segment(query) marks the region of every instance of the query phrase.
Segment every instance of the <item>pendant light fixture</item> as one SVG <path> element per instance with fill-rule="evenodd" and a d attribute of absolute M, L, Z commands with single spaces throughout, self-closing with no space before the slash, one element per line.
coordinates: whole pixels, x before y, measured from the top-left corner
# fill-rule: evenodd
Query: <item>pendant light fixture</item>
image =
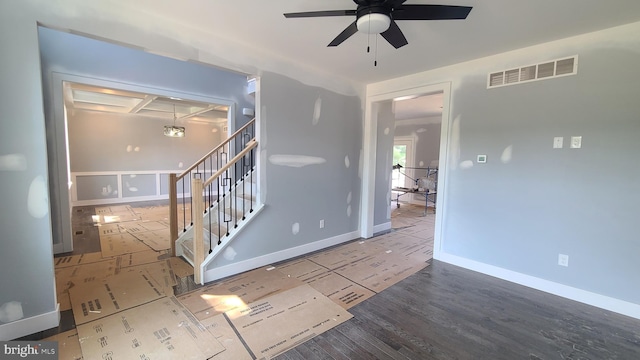
<path fill-rule="evenodd" d="M 170 137 L 184 137 L 185 135 L 185 129 L 184 127 L 180 127 L 175 125 L 177 118 L 176 111 L 176 107 L 174 103 L 173 108 L 174 106 L 173 117 L 173 125 L 165 125 L 164 128 L 164 135 Z"/>

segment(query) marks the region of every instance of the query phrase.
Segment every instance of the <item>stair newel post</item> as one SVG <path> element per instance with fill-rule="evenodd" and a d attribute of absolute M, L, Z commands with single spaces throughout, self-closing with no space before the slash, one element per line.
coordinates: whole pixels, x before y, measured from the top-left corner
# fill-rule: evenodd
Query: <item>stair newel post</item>
<path fill-rule="evenodd" d="M 193 178 L 191 187 L 192 193 L 192 200 L 193 214 L 201 214 L 198 216 L 194 216 L 193 221 L 194 237 L 193 241 L 194 245 L 194 282 L 198 284 L 204 284 L 201 269 L 201 265 L 205 259 L 204 252 L 203 216 L 202 215 L 204 210 L 203 197 L 203 182 L 199 174 L 195 173 Z"/>
<path fill-rule="evenodd" d="M 170 252 L 171 256 L 176 256 L 175 247 L 175 242 L 178 238 L 178 212 L 177 205 L 178 207 L 177 198 L 177 175 L 174 173 L 170 173 L 168 182 L 169 186 L 170 212 L 169 216 L 170 226 Z"/>
<path fill-rule="evenodd" d="M 254 199 L 253 201 L 254 195 L 253 191 L 254 175 L 254 150 L 253 148 L 250 152 L 250 158 L 251 178 L 250 185 L 251 183 L 250 194 L 252 200 L 251 201 L 251 206 L 249 212 L 249 213 L 253 213 Z M 256 198 L 255 203 L 257 203 L 257 194 L 255 194 Z"/>

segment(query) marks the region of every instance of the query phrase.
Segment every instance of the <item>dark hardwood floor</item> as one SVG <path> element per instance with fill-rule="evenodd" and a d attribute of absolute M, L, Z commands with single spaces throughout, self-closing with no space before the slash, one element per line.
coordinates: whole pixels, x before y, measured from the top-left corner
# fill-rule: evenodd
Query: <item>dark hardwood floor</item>
<path fill-rule="evenodd" d="M 433 261 L 432 265 L 349 310 L 354 315 L 353 319 L 300 345 L 277 358 L 281 359 L 510 359 L 626 359 L 631 360 L 640 359 L 640 320 L 638 320 L 538 291 L 437 261 Z"/>

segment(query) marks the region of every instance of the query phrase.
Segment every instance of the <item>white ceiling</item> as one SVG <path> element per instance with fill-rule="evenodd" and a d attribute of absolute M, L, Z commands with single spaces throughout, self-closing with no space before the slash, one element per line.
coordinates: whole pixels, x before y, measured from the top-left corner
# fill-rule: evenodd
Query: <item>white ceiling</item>
<path fill-rule="evenodd" d="M 377 67 L 373 67 L 374 55 L 366 53 L 367 36 L 359 32 L 337 47 L 327 48 L 327 44 L 355 19 L 348 17 L 285 19 L 282 13 L 340 9 L 356 9 L 352 0 L 238 0 L 216 1 L 188 0 L 179 1 L 159 0 L 137 0 L 123 5 L 167 20 L 167 27 L 172 22 L 229 39 L 237 44 L 243 44 L 262 53 L 288 60 L 362 83 L 369 83 L 414 73 L 545 42 L 628 23 L 640 21 L 640 0 L 454 0 L 408 0 L 405 4 L 438 4 L 474 6 L 467 20 L 427 21 L 398 21 L 399 25 L 410 44 L 396 50 L 380 37 L 377 42 Z M 375 40 L 371 44 L 375 49 Z"/>
<path fill-rule="evenodd" d="M 437 93 L 435 94 L 426 95 L 393 102 L 393 112 L 396 120 L 401 120 L 414 119 L 426 117 L 441 117 L 443 105 L 443 93 Z M 440 118 L 435 122 L 441 122 Z"/>

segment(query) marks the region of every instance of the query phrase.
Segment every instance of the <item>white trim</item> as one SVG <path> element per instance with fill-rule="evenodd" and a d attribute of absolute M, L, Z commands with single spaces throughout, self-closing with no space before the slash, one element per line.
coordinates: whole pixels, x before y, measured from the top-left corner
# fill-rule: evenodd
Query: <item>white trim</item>
<path fill-rule="evenodd" d="M 56 304 L 55 310 L 45 313 L 22 319 L 12 322 L 0 325 L 0 341 L 8 341 L 58 326 L 59 325 L 60 317 L 59 304 Z"/>
<path fill-rule="evenodd" d="M 373 229 L 373 233 L 376 234 L 380 232 L 386 231 L 391 229 L 392 227 L 392 223 L 390 222 L 386 222 L 388 223 L 378 224 L 380 225 L 375 225 Z"/>
<path fill-rule="evenodd" d="M 363 133 L 363 160 L 360 211 L 360 220 L 359 229 L 361 238 L 369 238 L 373 236 L 373 227 L 375 199 L 375 152 L 377 144 L 377 121 L 378 105 L 371 97 L 367 96 L 366 100 Z"/>
<path fill-rule="evenodd" d="M 434 255 L 440 251 L 442 240 L 442 228 L 446 214 L 446 203 L 447 193 L 446 189 L 448 170 L 449 146 L 451 134 L 450 128 L 451 82 L 442 83 L 405 88 L 399 86 L 395 89 L 384 88 L 383 92 L 373 95 L 368 94 L 375 84 L 367 86 L 367 95 L 365 109 L 365 115 L 363 147 L 364 151 L 361 194 L 360 237 L 369 238 L 373 236 L 373 218 L 375 207 L 375 156 L 377 132 L 377 107 L 379 102 L 391 100 L 398 97 L 407 96 L 419 96 L 437 93 L 443 93 L 443 101 L 439 163 L 439 182 L 438 195 L 436 199 L 436 206 L 439 210 L 436 214 L 434 240 Z"/>
<path fill-rule="evenodd" d="M 255 111 L 254 136 L 258 144 L 254 155 L 255 167 L 258 171 L 256 173 L 256 178 L 254 182 L 256 185 L 256 191 L 255 198 L 259 204 L 264 204 L 266 199 L 266 164 L 264 167 L 262 163 L 263 150 L 266 157 L 266 150 L 264 150 L 264 145 L 262 142 L 262 138 L 266 139 L 266 132 L 263 138 L 263 131 L 266 131 L 262 123 L 264 121 L 261 104 L 261 77 L 255 77 L 254 87 L 255 85 Z"/>
<path fill-rule="evenodd" d="M 125 203 L 145 201 L 168 200 L 169 198 L 167 194 L 162 195 L 155 195 L 134 197 L 116 198 L 110 198 L 90 200 L 81 200 L 73 202 L 73 206 L 86 206 L 105 205 L 120 204 Z M 191 197 L 188 193 L 183 197 Z M 178 198 L 183 198 L 179 193 Z"/>
<path fill-rule="evenodd" d="M 286 249 L 228 265 L 206 270 L 204 276 L 205 282 L 209 282 L 237 274 L 288 259 L 306 254 L 332 246 L 341 244 L 345 242 L 359 238 L 359 231 L 355 231 L 348 233 L 291 248 Z"/>
<path fill-rule="evenodd" d="M 434 256 L 441 251 L 443 240 L 442 236 L 444 223 L 447 215 L 448 181 L 449 170 L 447 165 L 450 161 L 450 156 L 449 149 L 451 142 L 452 131 L 451 130 L 453 120 L 450 115 L 451 103 L 451 82 L 443 84 L 443 107 L 441 127 L 440 145 L 438 165 L 438 178 L 436 193 L 436 203 L 435 205 L 438 210 L 436 214 L 434 234 Z"/>
<path fill-rule="evenodd" d="M 618 313 L 638 319 L 640 319 L 640 305 L 572 287 L 505 269 L 449 254 L 440 251 L 436 257 L 434 252 L 434 259 L 458 266 L 521 285 L 593 306 Z"/>
<path fill-rule="evenodd" d="M 113 204 L 131 202 L 155 200 L 164 200 L 168 199 L 168 194 L 161 194 L 161 177 L 171 173 L 180 174 L 182 170 L 150 170 L 128 171 L 104 171 L 82 172 L 71 172 L 71 186 L 69 190 L 71 197 L 71 206 L 83 206 L 92 205 Z M 76 185 L 78 176 L 115 176 L 117 177 L 117 188 L 118 196 L 113 198 L 102 198 L 96 199 L 78 200 L 77 193 L 77 189 Z M 122 175 L 155 175 L 155 194 L 143 196 L 123 196 Z M 178 198 L 186 197 L 190 197 L 190 192 L 185 193 L 178 193 Z M 206 174 L 209 173 L 213 174 L 217 169 L 202 171 Z"/>

